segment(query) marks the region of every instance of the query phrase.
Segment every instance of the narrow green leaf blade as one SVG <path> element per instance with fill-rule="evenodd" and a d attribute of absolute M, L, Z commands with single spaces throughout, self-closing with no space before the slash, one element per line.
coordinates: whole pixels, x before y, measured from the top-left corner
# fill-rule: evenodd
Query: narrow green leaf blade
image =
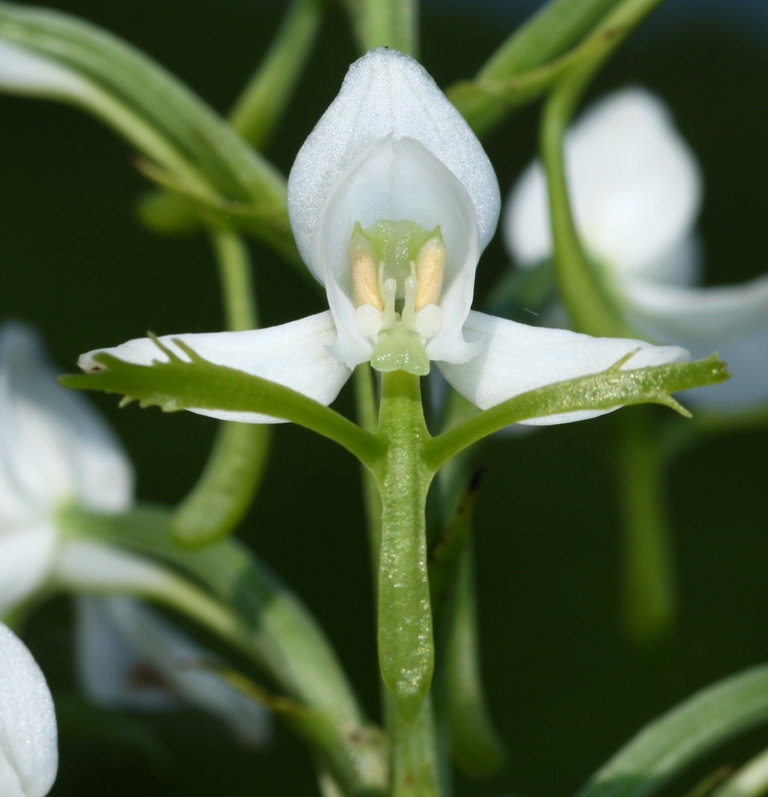
<path fill-rule="evenodd" d="M 768 721 L 768 666 L 763 665 L 727 679 L 705 689 L 646 727 L 593 776 L 578 793 L 576 797 L 646 797 L 659 791 L 664 785 L 698 758 L 733 737 Z"/>
<path fill-rule="evenodd" d="M 46 96 L 76 104 L 104 120 L 147 157 L 199 188 L 221 193 L 228 198 L 285 206 L 285 181 L 276 169 L 250 149 L 225 122 L 198 97 L 172 75 L 141 52 L 114 36 L 76 18 L 61 13 L 0 2 L 0 42 L 9 46 L 23 68 L 0 71 L 0 89 L 35 96 Z"/>

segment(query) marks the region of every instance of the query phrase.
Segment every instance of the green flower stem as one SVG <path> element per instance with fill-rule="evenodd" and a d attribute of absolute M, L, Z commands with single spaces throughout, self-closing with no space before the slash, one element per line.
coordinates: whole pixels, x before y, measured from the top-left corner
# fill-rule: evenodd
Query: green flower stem
<path fill-rule="evenodd" d="M 239 235 L 228 231 L 216 231 L 211 236 L 219 273 L 224 311 L 227 329 L 234 331 L 241 331 L 258 328 L 258 320 L 251 266 L 246 244 Z"/>
<path fill-rule="evenodd" d="M 458 108 L 478 135 L 488 134 L 515 106 L 515 102 L 510 102 L 507 92 L 493 88 L 495 84 L 509 84 L 511 79 L 525 79 L 526 74 L 543 67 L 573 45 L 621 0 L 557 0 L 548 4 L 510 37 L 479 71 L 473 83 L 490 87 L 487 91 L 467 92 L 467 83 L 460 83 L 447 89 L 447 96 Z"/>
<path fill-rule="evenodd" d="M 633 337 L 632 331 L 625 323 L 615 302 L 598 280 L 588 261 L 576 229 L 569 201 L 564 161 L 563 140 L 574 110 L 584 91 L 598 69 L 639 22 L 663 0 L 624 0 L 597 26 L 592 35 L 606 37 L 606 45 L 567 74 L 557 85 L 545 105 L 540 134 L 540 149 L 546 171 L 554 249 L 555 270 L 561 299 L 571 317 L 574 326 L 577 330 L 597 336 Z"/>
<path fill-rule="evenodd" d="M 425 698 L 415 719 L 405 720 L 392 693 L 387 692 L 385 696 L 385 714 L 390 751 L 390 788 L 387 797 L 447 797 L 447 792 L 441 788 L 439 773 L 439 765 L 432 707 L 430 695 Z"/>
<path fill-rule="evenodd" d="M 676 610 L 676 592 L 668 526 L 664 503 L 664 469 L 663 453 L 658 436 L 653 432 L 647 410 L 639 410 L 624 414 L 619 420 L 622 432 L 619 449 L 620 463 L 620 494 L 624 535 L 623 568 L 623 617 L 625 629 L 630 639 L 641 648 L 651 648 L 662 642 L 668 635 L 674 622 Z"/>
<path fill-rule="evenodd" d="M 325 0 L 294 0 L 283 22 L 264 59 L 227 117 L 232 127 L 255 149 L 262 150 L 279 122 L 310 54 L 320 26 Z"/>
<path fill-rule="evenodd" d="M 597 336 L 632 337 L 632 332 L 623 322 L 618 310 L 600 284 L 586 256 L 576 229 L 570 205 L 566 180 L 563 147 L 563 139 L 578 95 L 575 90 L 554 92 L 545 105 L 541 128 L 540 144 L 542 157 L 546 170 L 554 250 L 555 271 L 562 301 L 567 310 L 576 329 Z"/>
<path fill-rule="evenodd" d="M 378 639 L 381 674 L 384 682 L 385 713 L 390 744 L 392 797 L 439 795 L 439 781 L 434 723 L 429 692 L 434 666 L 434 646 L 428 577 L 425 510 L 428 489 L 433 475 L 423 461 L 423 448 L 429 437 L 424 418 L 418 377 L 403 371 L 383 372 L 378 435 L 387 442 L 386 452 L 371 469 L 379 489 L 382 508 L 378 579 Z"/>
<path fill-rule="evenodd" d="M 425 424 L 418 377 L 402 371 L 382 373 L 382 393 L 378 435 L 388 442 L 386 454 L 373 468 L 382 502 L 381 539 L 378 582 L 379 610 L 378 634 L 380 663 L 383 680 L 395 697 L 396 705 L 407 720 L 414 720 L 428 691 L 434 666 L 434 653 L 427 562 L 425 509 L 427 494 L 432 475 L 424 463 L 422 452 L 429 435 Z"/>
<path fill-rule="evenodd" d="M 344 0 L 351 17 L 360 52 L 364 53 L 375 48 L 385 46 L 418 58 L 418 0 Z"/>
<path fill-rule="evenodd" d="M 532 418 L 548 416 L 576 410 L 607 410 L 621 406 L 648 403 L 663 404 L 685 415 L 689 414 L 670 396 L 674 392 L 724 381 L 730 377 L 724 365 L 714 355 L 703 360 L 626 370 L 620 369 L 629 359 L 624 359 L 602 372 L 548 385 L 516 396 L 491 408 L 426 442 L 424 449 L 424 459 L 428 468 L 434 472 L 465 448 L 511 424 Z"/>
<path fill-rule="evenodd" d="M 184 544 L 193 545 L 207 544 L 233 531 L 247 511 L 259 487 L 267 462 L 272 428 L 265 424 L 246 424 L 231 422 L 221 422 L 213 447 L 204 471 L 193 489 L 178 506 L 173 524 L 175 537 Z M 257 324 L 255 297 L 247 248 L 241 236 L 227 231 L 213 233 L 212 238 L 217 260 L 228 329 L 235 331 L 255 328 Z"/>

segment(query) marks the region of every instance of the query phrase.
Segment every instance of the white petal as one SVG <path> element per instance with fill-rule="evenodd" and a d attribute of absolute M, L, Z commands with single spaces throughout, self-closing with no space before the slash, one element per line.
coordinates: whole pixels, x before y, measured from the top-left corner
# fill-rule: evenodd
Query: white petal
<path fill-rule="evenodd" d="M 691 391 L 685 395 L 687 403 L 714 410 L 742 410 L 756 408 L 768 402 L 768 275 L 744 284 L 709 288 L 689 288 L 665 285 L 638 279 L 626 280 L 621 284 L 624 307 L 628 322 L 642 333 L 659 342 L 674 341 L 686 347 L 695 358 L 704 357 L 718 351 L 733 377 L 725 383 Z"/>
<path fill-rule="evenodd" d="M 339 334 L 332 350 L 334 355 L 351 367 L 370 359 L 372 343 L 362 336 L 357 323 L 347 251 L 354 227 L 358 221 L 365 230 L 383 219 L 413 221 L 429 231 L 440 225 L 447 252 L 446 270 L 440 307 L 443 315 L 440 331 L 429 343 L 427 350 L 429 357 L 463 361 L 476 353 L 462 341 L 461 329 L 472 302 L 475 273 L 478 257 L 478 233 L 472 201 L 461 183 L 448 168 L 418 142 L 412 139 L 394 139 L 389 135 L 362 155 L 329 198 L 316 229 L 313 245 L 313 261 L 319 263 Z"/>
<path fill-rule="evenodd" d="M 90 616 L 80 615 L 92 625 L 85 632 L 108 633 L 108 638 L 86 641 L 80 652 L 92 657 L 89 670 L 100 662 L 115 664 L 125 678 L 122 685 L 107 681 L 99 672 L 83 672 L 90 694 L 104 704 L 137 707 L 136 699 L 143 685 L 135 679 L 137 663 L 143 664 L 143 670 L 152 673 L 176 696 L 218 717 L 228 724 L 242 742 L 252 746 L 263 744 L 269 735 L 269 719 L 263 708 L 234 689 L 210 665 L 215 661 L 211 655 L 155 613 L 133 600 L 117 598 L 84 604 Z M 124 658 L 122 662 L 105 646 L 109 639 L 119 639 Z"/>
<path fill-rule="evenodd" d="M 466 340 L 482 343 L 484 347 L 480 354 L 465 364 L 455 365 L 438 362 L 438 366 L 450 384 L 467 399 L 483 410 L 517 395 L 542 386 L 602 371 L 635 349 L 640 349 L 622 368 L 628 370 L 687 359 L 687 351 L 675 346 L 657 347 L 641 341 L 615 338 L 596 338 L 564 330 L 533 327 L 472 311 L 463 329 Z M 533 425 L 547 425 L 583 420 L 603 414 L 608 411 L 578 411 L 532 419 L 522 423 Z"/>
<path fill-rule="evenodd" d="M 0 622 L 0 796 L 5 797 L 42 797 L 49 792 L 55 779 L 58 766 L 57 731 L 53 701 L 43 674 L 24 644 L 4 625 Z"/>
<path fill-rule="evenodd" d="M 0 89 L 4 91 L 47 96 L 80 101 L 90 105 L 95 95 L 94 87 L 73 71 L 65 68 L 59 63 L 38 54 L 30 50 L 0 39 Z"/>
<path fill-rule="evenodd" d="M 413 59 L 396 51 L 380 48 L 365 55 L 350 67 L 339 94 L 320 120 L 298 153 L 288 180 L 288 209 L 292 228 L 302 257 L 318 279 L 323 280 L 322 265 L 314 260 L 312 247 L 315 227 L 329 197 L 361 155 L 386 137 L 415 139 L 449 169 L 463 185 L 475 208 L 479 233 L 479 248 L 481 252 L 493 236 L 499 215 L 500 195 L 494 171 L 482 147 L 470 128 L 423 68 Z"/>
<path fill-rule="evenodd" d="M 56 381 L 56 373 L 45 357 L 41 341 L 31 328 L 15 323 L 5 325 L 0 332 L 0 523 L 9 524 L 35 518 L 65 502 L 75 500 L 84 507 L 105 511 L 119 511 L 130 506 L 133 490 L 133 474 L 131 466 L 115 436 L 82 396 L 59 386 Z"/>
<path fill-rule="evenodd" d="M 51 521 L 43 520 L 30 525 L 12 528 L 0 528 L 0 617 L 4 616 L 18 604 L 31 597 L 47 578 L 53 564 L 57 537 L 56 529 Z"/>
<path fill-rule="evenodd" d="M 162 567 L 118 548 L 88 541 L 73 539 L 62 543 L 53 566 L 50 581 L 53 586 L 79 591 L 99 591 L 110 592 L 126 590 L 150 594 L 156 594 L 173 588 L 173 580 Z"/>
<path fill-rule="evenodd" d="M 159 338 L 161 343 L 187 362 L 190 358 L 172 341 L 179 339 L 207 361 L 276 382 L 299 392 L 325 405 L 333 401 L 352 372 L 328 353 L 328 347 L 332 345 L 337 335 L 332 314 L 328 311 L 275 327 L 249 331 L 170 335 Z M 115 348 L 94 350 L 81 356 L 77 364 L 86 372 L 101 370 L 103 366 L 93 360 L 94 355 L 104 352 L 126 362 L 145 365 L 156 361 L 165 362 L 167 357 L 150 338 L 132 340 Z M 254 423 L 274 423 L 280 420 L 262 414 L 193 409 L 197 413 L 224 420 Z"/>
<path fill-rule="evenodd" d="M 591 255 L 609 267 L 639 273 L 652 266 L 679 241 L 689 234 L 700 206 L 702 187 L 700 171 L 693 155 L 675 129 L 667 109 L 659 99 L 641 89 L 628 89 L 610 95 L 588 109 L 567 135 L 565 148 L 567 177 L 577 226 Z M 515 186 L 505 210 L 504 231 L 508 247 L 519 265 L 532 264 L 549 256 L 552 248 L 544 173 L 539 162 L 531 165 Z"/>

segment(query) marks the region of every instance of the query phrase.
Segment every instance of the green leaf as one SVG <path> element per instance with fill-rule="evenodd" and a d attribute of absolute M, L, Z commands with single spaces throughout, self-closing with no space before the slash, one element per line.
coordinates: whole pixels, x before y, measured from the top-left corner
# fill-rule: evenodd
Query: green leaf
<path fill-rule="evenodd" d="M 258 150 L 262 149 L 276 128 L 281 119 L 308 57 L 317 34 L 325 5 L 324 0 L 295 0 L 269 50 L 232 110 L 228 118 L 230 125 L 245 141 Z M 181 195 L 173 196 L 163 192 L 154 191 L 143 197 L 136 208 L 142 221 L 153 230 L 166 234 L 184 234 L 196 229 L 202 220 L 209 224 L 206 213 L 199 214 L 200 206 L 186 202 Z M 247 216 L 238 216 L 238 227 L 261 237 L 260 218 L 254 218 L 255 225 L 249 228 Z M 292 252 L 282 252 L 290 261 L 300 262 L 295 246 Z M 203 202 L 203 211 L 209 210 Z M 292 242 L 284 241 L 284 246 Z M 283 232 L 285 219 L 283 213 Z"/>
<path fill-rule="evenodd" d="M 56 99 L 74 104 L 104 120 L 147 158 L 202 195 L 268 207 L 273 213 L 282 214 L 282 237 L 290 239 L 285 206 L 285 179 L 273 166 L 250 149 L 236 133 L 195 94 L 150 58 L 116 37 L 75 18 L 60 13 L 0 2 L 0 40 L 14 57 L 5 55 L 10 70 L 0 70 L 0 88 L 7 91 Z"/>
<path fill-rule="evenodd" d="M 191 359 L 188 363 L 159 345 L 158 355 L 164 351 L 169 360 L 145 366 L 126 363 L 108 354 L 97 354 L 93 359 L 105 368 L 95 373 L 60 377 L 60 383 L 71 388 L 119 393 L 125 397 L 122 404 L 137 400 L 142 407 L 157 406 L 169 412 L 187 409 L 202 409 L 260 413 L 292 421 L 336 441 L 365 463 L 372 463 L 381 455 L 383 444 L 376 436 L 363 430 L 339 414 L 299 393 L 276 383 L 204 360 L 180 341 L 175 342 Z"/>
<path fill-rule="evenodd" d="M 576 797 L 646 797 L 657 792 L 695 760 L 733 737 L 768 721 L 768 666 L 761 666 L 724 680 L 700 692 L 673 710 L 647 726 L 594 775 L 578 793 Z"/>
<path fill-rule="evenodd" d="M 428 441 L 425 445 L 424 456 L 427 466 L 435 471 L 457 453 L 481 439 L 511 424 L 529 419 L 579 410 L 608 410 L 636 404 L 653 403 L 665 405 L 685 416 L 691 415 L 671 396 L 676 392 L 721 382 L 729 378 L 726 366 L 716 355 L 701 360 L 628 370 L 621 369 L 631 354 L 602 372 L 548 385 L 516 396 L 485 411 Z"/>

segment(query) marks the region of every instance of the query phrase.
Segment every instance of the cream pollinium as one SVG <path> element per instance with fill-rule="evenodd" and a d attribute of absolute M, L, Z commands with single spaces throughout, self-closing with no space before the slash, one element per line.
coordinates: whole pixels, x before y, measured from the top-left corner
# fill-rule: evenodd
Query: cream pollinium
<path fill-rule="evenodd" d="M 418 375 L 429 373 L 429 360 L 424 347 L 427 341 L 439 331 L 442 321 L 442 312 L 439 306 L 445 271 L 447 251 L 439 226 L 429 231 L 410 221 L 383 220 L 365 230 L 356 222 L 348 248 L 353 299 L 356 307 L 356 320 L 360 333 L 374 342 L 371 365 L 379 371 L 405 370 Z"/>

